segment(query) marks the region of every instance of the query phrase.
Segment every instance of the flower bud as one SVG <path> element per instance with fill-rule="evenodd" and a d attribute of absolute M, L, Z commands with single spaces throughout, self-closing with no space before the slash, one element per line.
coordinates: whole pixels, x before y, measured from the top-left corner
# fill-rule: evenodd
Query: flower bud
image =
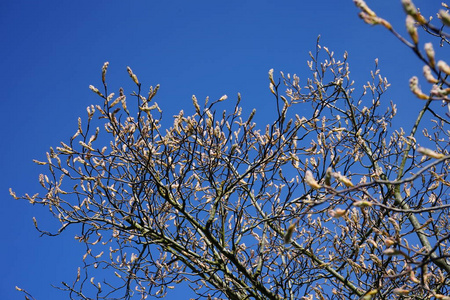
<path fill-rule="evenodd" d="M 434 84 L 430 92 L 430 94 L 434 97 L 443 99 L 447 101 L 449 100 L 446 96 L 450 94 L 450 88 L 446 88 L 444 89 L 440 86 L 436 84 Z"/>
<path fill-rule="evenodd" d="M 437 159 L 443 158 L 445 155 L 441 153 L 438 153 L 430 149 L 422 147 L 420 147 L 416 150 L 420 153 L 426 156 Z"/>
<path fill-rule="evenodd" d="M 410 89 L 419 99 L 426 100 L 427 100 L 430 98 L 422 92 L 418 85 L 418 78 L 415 76 L 414 76 L 410 79 L 409 83 Z"/>
<path fill-rule="evenodd" d="M 336 210 L 332 210 L 328 213 L 330 213 L 331 217 L 335 218 L 339 218 L 345 216 L 346 212 L 346 210 L 339 208 L 334 209 Z"/>
<path fill-rule="evenodd" d="M 95 93 L 102 97 L 104 97 L 102 93 L 95 87 L 93 85 L 89 85 L 89 89 Z"/>
<path fill-rule="evenodd" d="M 380 24 L 380 21 L 378 17 L 376 16 L 372 16 L 364 12 L 360 12 L 359 15 L 360 18 L 363 19 L 364 22 L 370 25 L 375 25 Z"/>
<path fill-rule="evenodd" d="M 364 0 L 353 0 L 354 4 L 363 11 L 363 12 L 372 17 L 376 17 L 376 16 L 375 12 L 370 9 L 367 5 Z"/>
<path fill-rule="evenodd" d="M 443 10 L 440 10 L 438 14 L 440 19 L 441 19 L 442 23 L 447 26 L 450 26 L 450 15 L 447 11 Z"/>
<path fill-rule="evenodd" d="M 414 18 L 414 20 L 415 20 L 421 24 L 421 25 L 426 24 L 426 20 L 419 12 L 412 1 L 410 0 L 402 0 L 402 4 L 404 9 L 406 13 Z"/>
<path fill-rule="evenodd" d="M 347 187 L 353 187 L 354 185 L 348 178 L 340 174 L 340 172 L 336 173 L 334 173 L 334 176 L 336 179 L 337 180 L 344 184 Z"/>
<path fill-rule="evenodd" d="M 372 202 L 364 200 L 359 200 L 361 201 L 357 201 L 353 203 L 354 206 L 362 208 L 366 207 L 370 207 L 374 204 Z"/>
<path fill-rule="evenodd" d="M 406 20 L 406 28 L 414 43 L 415 44 L 417 45 L 418 43 L 418 34 L 417 29 L 415 25 L 415 21 L 413 17 L 411 15 L 407 15 Z"/>
<path fill-rule="evenodd" d="M 305 174 L 304 181 L 304 182 L 312 188 L 315 189 L 319 189 L 321 186 L 314 178 L 311 171 L 309 170 L 307 170 Z"/>
<path fill-rule="evenodd" d="M 401 288 L 395 288 L 393 291 L 394 294 L 399 295 L 405 296 L 409 294 L 410 292 L 410 290 Z"/>
<path fill-rule="evenodd" d="M 107 69 L 109 65 L 109 62 L 105 62 L 102 68 L 102 81 L 104 85 L 106 81 L 106 79 L 105 78 Z"/>
<path fill-rule="evenodd" d="M 423 72 L 424 76 L 429 83 L 438 83 L 438 81 L 433 75 L 431 72 L 431 68 L 427 65 L 424 65 L 423 70 Z"/>
<path fill-rule="evenodd" d="M 136 85 L 139 85 L 139 82 L 137 76 L 132 72 L 131 68 L 127 66 L 127 71 L 132 79 Z"/>
<path fill-rule="evenodd" d="M 435 66 L 435 54 L 432 43 L 426 43 L 424 46 L 425 51 L 429 61 L 431 67 L 434 68 Z"/>
<path fill-rule="evenodd" d="M 287 229 L 284 237 L 284 243 L 287 244 L 290 242 L 296 226 L 296 223 L 292 223 Z"/>
<path fill-rule="evenodd" d="M 438 61 L 437 65 L 438 69 L 448 75 L 450 75 L 450 68 L 448 64 L 444 61 L 440 60 L 441 61 Z"/>
<path fill-rule="evenodd" d="M 276 85 L 275 84 L 273 77 L 273 73 L 274 69 L 272 69 L 274 68 L 270 69 L 268 73 L 269 75 L 269 79 L 272 85 Z"/>

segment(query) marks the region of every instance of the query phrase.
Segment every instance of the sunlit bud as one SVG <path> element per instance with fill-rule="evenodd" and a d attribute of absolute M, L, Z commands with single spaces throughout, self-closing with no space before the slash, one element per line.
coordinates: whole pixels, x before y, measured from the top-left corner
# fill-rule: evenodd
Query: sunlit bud
<path fill-rule="evenodd" d="M 197 99 L 195 95 L 193 95 L 192 98 L 193 103 L 196 110 L 197 114 L 200 114 L 201 112 L 200 107 L 198 103 Z"/>
<path fill-rule="evenodd" d="M 126 98 L 125 96 L 120 96 L 122 97 L 121 101 L 123 109 L 126 111 L 127 111 Z"/>
<path fill-rule="evenodd" d="M 370 9 L 367 5 L 364 0 L 353 0 L 354 4 L 359 8 L 365 13 L 370 16 L 375 17 L 377 17 L 376 16 L 375 12 Z"/>
<path fill-rule="evenodd" d="M 366 23 L 370 25 L 375 25 L 380 24 L 387 28 L 388 30 L 392 30 L 392 25 L 387 21 L 386 20 L 376 16 L 372 16 L 364 12 L 360 12 L 359 15 L 360 18 Z"/>
<path fill-rule="evenodd" d="M 126 96 L 120 96 L 118 97 L 111 103 L 109 107 L 110 109 L 114 107 L 115 105 L 121 101 L 122 101 L 122 99 Z"/>
<path fill-rule="evenodd" d="M 358 15 L 364 22 L 370 25 L 375 25 L 380 24 L 380 18 L 376 17 L 377 16 L 372 16 L 364 12 L 360 12 Z"/>
<path fill-rule="evenodd" d="M 420 147 L 416 150 L 420 153 L 426 156 L 437 159 L 443 158 L 445 155 L 441 153 L 438 153 L 430 149 L 422 147 Z"/>
<path fill-rule="evenodd" d="M 33 162 L 39 165 L 46 165 L 47 163 L 48 162 L 43 162 L 33 159 Z"/>
<path fill-rule="evenodd" d="M 433 67 L 434 69 L 435 63 L 435 54 L 432 43 L 425 43 L 424 48 L 430 64 L 432 68 Z"/>
<path fill-rule="evenodd" d="M 394 248 L 389 248 L 385 250 L 384 249 L 383 254 L 390 256 L 402 254 L 401 251 L 398 250 Z"/>
<path fill-rule="evenodd" d="M 339 173 L 335 173 L 334 175 L 337 180 L 341 182 L 347 187 L 353 187 L 354 185 L 348 178 L 344 176 Z"/>
<path fill-rule="evenodd" d="M 415 283 L 418 284 L 416 283 L 420 283 L 420 280 L 415 276 L 414 271 L 411 271 L 410 274 L 410 280 Z"/>
<path fill-rule="evenodd" d="M 392 25 L 387 21 L 385 19 L 379 18 L 379 23 L 389 30 L 392 30 Z"/>
<path fill-rule="evenodd" d="M 420 14 L 415 6 L 411 0 L 402 0 L 403 7 L 405 11 L 408 15 L 410 15 L 417 21 L 421 24 L 425 24 L 426 23 L 426 19 Z"/>
<path fill-rule="evenodd" d="M 431 69 L 428 65 L 424 65 L 423 70 L 423 74 L 426 79 L 429 83 L 438 83 L 438 81 L 433 75 L 431 71 Z"/>
<path fill-rule="evenodd" d="M 218 102 L 226 100 L 228 97 L 227 95 L 223 95 L 221 98 L 220 97 L 218 101 L 220 101 Z"/>
<path fill-rule="evenodd" d="M 410 79 L 409 83 L 410 89 L 418 98 L 425 100 L 429 99 L 428 95 L 425 95 L 421 90 L 418 85 L 418 78 L 415 76 L 414 76 Z"/>
<path fill-rule="evenodd" d="M 304 181 L 305 183 L 314 189 L 319 189 L 321 187 L 318 183 L 314 178 L 311 171 L 309 170 L 307 170 L 305 174 Z"/>
<path fill-rule="evenodd" d="M 275 85 L 271 82 L 269 85 L 269 87 L 271 91 L 274 95 L 276 95 L 275 88 L 274 90 Z"/>
<path fill-rule="evenodd" d="M 395 240 L 391 238 L 386 238 L 384 241 L 385 245 L 388 247 L 390 247 L 395 244 Z"/>
<path fill-rule="evenodd" d="M 346 214 L 346 210 L 339 208 L 335 208 L 337 209 L 331 210 L 329 212 L 330 216 L 334 218 L 338 218 L 342 217 Z"/>
<path fill-rule="evenodd" d="M 109 65 L 109 62 L 105 62 L 102 68 L 102 81 L 105 85 L 106 80 L 105 79 L 107 69 Z"/>
<path fill-rule="evenodd" d="M 415 6 L 412 2 L 411 0 L 402 0 L 402 4 L 405 11 L 408 15 L 412 15 L 417 14 L 417 10 Z"/>
<path fill-rule="evenodd" d="M 418 87 L 418 78 L 415 76 L 414 76 L 410 79 L 409 84 L 411 90 L 412 90 Z"/>
<path fill-rule="evenodd" d="M 430 92 L 430 95 L 435 98 L 445 98 L 449 93 L 450 95 L 450 88 L 442 89 L 439 85 L 435 84 L 434 84 Z"/>
<path fill-rule="evenodd" d="M 400 288 L 395 288 L 393 291 L 393 293 L 397 295 L 401 295 L 405 296 L 409 294 L 410 292 L 411 291 L 406 289 Z"/>
<path fill-rule="evenodd" d="M 269 73 L 269 79 L 271 83 L 271 84 L 275 85 L 275 83 L 273 77 L 273 71 L 275 70 L 271 69 L 270 68 L 268 75 Z"/>
<path fill-rule="evenodd" d="M 418 36 L 417 29 L 415 25 L 415 21 L 413 17 L 411 15 L 407 15 L 406 20 L 406 28 L 414 43 L 415 44 L 417 45 L 418 43 Z"/>
<path fill-rule="evenodd" d="M 450 300 L 450 296 L 446 296 L 441 294 L 435 294 L 434 297 L 439 300 Z"/>
<path fill-rule="evenodd" d="M 373 297 L 379 292 L 377 291 L 379 290 L 375 289 L 373 290 L 372 290 L 366 293 L 361 299 L 362 300 L 369 300 L 373 299 Z"/>
<path fill-rule="evenodd" d="M 14 191 L 10 188 L 9 187 L 9 192 L 12 197 L 17 200 L 18 199 L 19 199 L 16 195 Z"/>
<path fill-rule="evenodd" d="M 441 61 L 438 61 L 437 65 L 438 69 L 448 75 L 450 75 L 450 68 L 448 64 L 444 61 L 440 60 Z"/>
<path fill-rule="evenodd" d="M 132 72 L 131 68 L 127 66 L 127 71 L 134 82 L 135 84 L 139 85 L 139 82 L 137 76 Z"/>
<path fill-rule="evenodd" d="M 330 186 L 331 182 L 332 172 L 332 168 L 330 167 L 328 167 L 326 171 L 325 177 L 324 180 L 324 184 L 328 186 Z"/>
<path fill-rule="evenodd" d="M 357 201 L 353 203 L 354 206 L 363 208 L 366 207 L 371 207 L 373 205 L 372 202 L 363 200 L 359 200 L 361 201 Z"/>
<path fill-rule="evenodd" d="M 104 97 L 102 93 L 96 88 L 92 85 L 89 85 L 89 89 L 95 93 L 102 97 Z"/>
<path fill-rule="evenodd" d="M 95 151 L 91 146 L 87 144 L 82 141 L 79 141 L 79 144 L 83 147 L 91 151 Z"/>
<path fill-rule="evenodd" d="M 439 13 L 439 17 L 444 25 L 449 26 L 450 26 L 450 15 L 447 11 L 443 10 L 440 10 Z"/>
<path fill-rule="evenodd" d="M 296 226 L 296 223 L 294 223 L 290 224 L 290 225 L 286 231 L 284 238 L 284 243 L 287 244 L 290 242 Z"/>

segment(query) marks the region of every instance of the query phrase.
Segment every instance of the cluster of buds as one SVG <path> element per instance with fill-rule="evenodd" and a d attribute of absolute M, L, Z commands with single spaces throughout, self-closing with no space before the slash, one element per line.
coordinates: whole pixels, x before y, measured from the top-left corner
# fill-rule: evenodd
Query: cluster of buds
<path fill-rule="evenodd" d="M 378 24 L 382 25 L 388 29 L 388 30 L 392 30 L 392 25 L 387 21 L 377 16 L 375 12 L 368 7 L 364 0 L 353 0 L 354 4 L 362 11 L 359 14 L 359 16 L 362 20 L 368 24 L 372 25 L 376 25 Z"/>
<path fill-rule="evenodd" d="M 426 19 L 422 16 L 415 6 L 413 2 L 410 0 L 402 0 L 402 4 L 404 9 L 406 13 L 410 16 L 421 25 L 423 25 L 427 23 Z"/>
<path fill-rule="evenodd" d="M 331 172 L 331 171 L 330 167 L 327 171 L 324 182 L 328 187 L 330 184 L 330 178 L 333 177 L 338 181 L 345 185 L 347 187 L 353 187 L 354 185 L 351 181 L 351 180 L 344 176 L 339 173 L 341 172 Z M 305 173 L 304 182 L 312 188 L 314 189 L 318 189 L 322 187 L 313 176 L 312 172 L 308 169 Z"/>
<path fill-rule="evenodd" d="M 450 93 L 450 88 L 443 89 L 440 85 L 434 84 L 430 92 L 430 95 L 434 98 L 441 99 L 445 101 L 450 102 L 450 99 L 447 97 Z"/>

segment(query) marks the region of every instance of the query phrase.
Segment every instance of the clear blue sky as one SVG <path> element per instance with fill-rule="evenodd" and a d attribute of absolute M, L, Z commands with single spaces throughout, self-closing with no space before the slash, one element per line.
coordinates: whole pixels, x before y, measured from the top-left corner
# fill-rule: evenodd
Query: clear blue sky
<path fill-rule="evenodd" d="M 351 0 L 328 0 L 306 1 L 293 0 L 163 1 L 142 0 L 124 1 L 108 0 L 82 1 L 68 1 L 2 0 L 0 4 L 0 54 L 1 77 L 0 84 L 2 108 L 0 114 L 2 144 L 0 156 L 1 173 L 0 188 L 1 201 L 0 220 L 3 231 L 0 252 L 4 270 L 0 286 L 0 299 L 23 299 L 23 295 L 13 289 L 16 285 L 28 290 L 38 299 L 64 299 L 65 294 L 52 288 L 50 284 L 58 285 L 62 281 L 73 282 L 84 248 L 73 239 L 75 231 L 70 231 L 57 238 L 42 237 L 35 231 L 32 220 L 33 215 L 47 229 L 56 228 L 56 223 L 45 209 L 12 199 L 7 191 L 11 186 L 18 194 L 42 192 L 38 183 L 38 174 L 46 170 L 32 163 L 32 159 L 43 159 L 48 148 L 68 139 L 76 130 L 78 116 L 84 117 L 88 105 L 98 103 L 99 98 L 87 88 L 91 84 L 101 87 L 100 69 L 105 61 L 110 61 L 108 76 L 109 87 L 116 91 L 122 85 L 128 93 L 133 85 L 126 71 L 126 65 L 131 67 L 145 87 L 162 84 L 156 100 L 169 118 L 181 109 L 190 108 L 192 93 L 200 99 L 209 96 L 214 99 L 226 94 L 232 99 L 240 91 L 244 108 L 249 111 L 255 107 L 260 114 L 273 108 L 273 99 L 268 88 L 267 70 L 274 68 L 276 72 L 297 73 L 304 83 L 308 75 L 306 62 L 319 34 L 323 45 L 334 51 L 338 57 L 348 50 L 351 74 L 358 87 L 367 81 L 375 58 L 379 58 L 382 75 L 388 77 L 393 86 L 383 100 L 397 103 L 400 116 L 407 128 L 412 124 L 407 115 L 416 111 L 421 103 L 408 92 L 408 81 L 411 76 L 421 74 L 421 66 L 411 52 L 383 28 L 368 26 L 361 21 Z M 370 6 L 404 32 L 404 16 L 399 0 L 367 0 Z M 427 14 L 438 9 L 441 1 L 415 0 L 416 4 Z M 185 291 L 175 291 L 166 299 L 188 299 Z"/>

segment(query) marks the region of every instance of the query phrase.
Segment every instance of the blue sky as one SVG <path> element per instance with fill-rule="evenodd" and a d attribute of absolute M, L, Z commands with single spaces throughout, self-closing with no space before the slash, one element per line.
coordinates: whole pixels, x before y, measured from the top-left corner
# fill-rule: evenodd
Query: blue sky
<path fill-rule="evenodd" d="M 3 260 L 3 278 L 0 282 L 0 299 L 23 299 L 22 295 L 13 289 L 16 285 L 28 290 L 38 299 L 63 299 L 65 295 L 50 286 L 64 281 L 71 282 L 81 261 L 84 247 L 73 239 L 75 231 L 70 231 L 57 238 L 42 237 L 35 231 L 32 220 L 33 215 L 47 229 L 56 228 L 57 224 L 45 209 L 12 199 L 7 191 L 11 186 L 18 194 L 42 192 L 38 183 L 38 174 L 45 171 L 32 163 L 32 159 L 43 159 L 50 146 L 54 147 L 75 133 L 78 115 L 84 117 L 88 105 L 98 103 L 99 98 L 87 88 L 91 84 L 101 87 L 101 67 L 106 60 L 110 62 L 107 79 L 110 88 L 116 91 L 122 85 L 129 93 L 133 86 L 125 67 L 130 66 L 143 84 L 144 90 L 159 83 L 161 87 L 156 100 L 164 111 L 165 118 L 170 118 L 181 109 L 191 109 L 191 95 L 203 100 L 207 96 L 216 99 L 225 94 L 234 99 L 239 91 L 242 96 L 242 105 L 249 113 L 254 106 L 260 114 L 273 108 L 273 99 L 268 88 L 267 72 L 273 67 L 277 75 L 279 71 L 298 74 L 304 83 L 308 75 L 306 63 L 309 51 L 314 51 L 317 36 L 321 34 L 321 44 L 334 51 L 339 58 L 348 50 L 351 74 L 358 87 L 367 81 L 375 58 L 379 58 L 380 71 L 393 85 L 383 99 L 397 103 L 402 124 L 407 129 L 413 121 L 408 119 L 409 114 L 415 113 L 422 103 L 409 93 L 408 81 L 411 76 L 421 74 L 421 65 L 410 51 L 383 28 L 368 26 L 361 21 L 351 0 L 328 0 L 306 1 L 291 0 L 167 1 L 138 0 L 130 1 L 57 1 L 5 0 L 0 2 L 0 35 L 2 43 L 0 61 L 2 71 L 0 83 L 2 106 L 0 113 L 2 143 L 0 159 L 1 169 L 0 188 L 1 202 L 0 219 L 4 230 L 0 256 Z M 388 20 L 404 34 L 404 16 L 399 0 L 366 1 L 378 14 Z M 441 1 L 415 0 L 416 4 L 426 15 L 438 10 Z M 187 299 L 185 291 L 175 291 L 166 299 Z"/>

